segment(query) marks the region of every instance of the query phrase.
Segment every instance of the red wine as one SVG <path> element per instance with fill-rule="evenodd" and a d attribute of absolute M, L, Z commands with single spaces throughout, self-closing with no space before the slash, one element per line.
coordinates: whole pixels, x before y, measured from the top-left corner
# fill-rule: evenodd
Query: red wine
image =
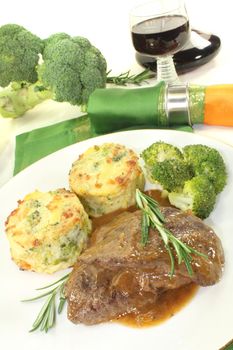
<path fill-rule="evenodd" d="M 137 52 L 149 55 L 160 56 L 160 55 L 171 54 L 177 51 L 185 44 L 189 37 L 189 24 L 188 20 L 183 16 L 176 15 L 172 16 L 165 16 L 153 18 L 139 23 L 132 27 L 132 38 L 133 44 Z"/>
<path fill-rule="evenodd" d="M 178 52 L 174 54 L 173 59 L 177 73 L 182 74 L 190 71 L 197 68 L 213 59 L 217 55 L 220 50 L 221 46 L 221 40 L 217 35 L 204 33 L 195 29 L 191 29 L 191 36 L 189 42 Z M 136 59 L 139 64 L 146 68 L 148 68 L 155 72 L 157 71 L 157 62 L 154 56 L 145 55 L 137 52 L 136 55 Z"/>

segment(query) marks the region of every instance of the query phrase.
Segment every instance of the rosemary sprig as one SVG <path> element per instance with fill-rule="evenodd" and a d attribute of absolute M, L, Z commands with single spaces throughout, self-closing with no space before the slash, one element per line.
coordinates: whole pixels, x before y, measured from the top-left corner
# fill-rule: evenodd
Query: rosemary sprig
<path fill-rule="evenodd" d="M 119 74 L 121 75 L 115 76 L 109 76 L 109 75 L 111 71 L 110 70 L 107 74 L 107 83 L 116 84 L 114 85 L 119 85 L 123 86 L 127 84 L 134 84 L 139 85 L 143 82 L 156 76 L 155 75 L 155 74 L 150 71 L 149 69 L 145 69 L 145 70 L 138 74 L 131 75 L 129 71 Z"/>
<path fill-rule="evenodd" d="M 191 264 L 192 258 L 191 254 L 195 254 L 203 257 L 208 258 L 206 255 L 194 249 L 183 242 L 173 235 L 174 234 L 164 226 L 165 218 L 159 208 L 158 203 L 154 199 L 147 195 L 143 193 L 138 189 L 136 189 L 136 202 L 138 206 L 142 211 L 141 238 L 142 245 L 146 245 L 149 239 L 149 227 L 156 228 L 160 235 L 168 252 L 170 258 L 171 264 L 171 269 L 170 274 L 171 278 L 174 274 L 175 266 L 175 262 L 174 249 L 177 256 L 178 264 L 184 263 L 190 276 L 192 276 L 193 272 Z"/>
<path fill-rule="evenodd" d="M 46 332 L 55 325 L 56 319 L 56 309 L 59 315 L 62 311 L 66 300 L 64 293 L 64 287 L 67 280 L 70 274 L 67 274 L 61 278 L 53 283 L 44 287 L 36 289 L 39 290 L 44 290 L 50 288 L 51 289 L 44 293 L 32 298 L 28 299 L 22 300 L 22 302 L 34 301 L 48 296 L 44 304 L 34 322 L 30 331 L 30 333 L 40 328 L 40 331 L 44 331 Z M 56 299 L 59 294 L 59 302 L 57 310 L 56 308 Z"/>

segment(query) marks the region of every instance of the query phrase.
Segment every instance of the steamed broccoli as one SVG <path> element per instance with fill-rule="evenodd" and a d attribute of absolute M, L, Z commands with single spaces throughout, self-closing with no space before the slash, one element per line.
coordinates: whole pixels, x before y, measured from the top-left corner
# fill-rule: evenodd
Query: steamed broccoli
<path fill-rule="evenodd" d="M 196 145 L 189 145 L 183 148 L 184 157 L 187 162 L 191 165 L 196 176 L 200 175 L 204 175 L 210 180 L 214 187 L 216 194 L 220 193 L 223 189 L 226 184 L 227 176 L 226 167 L 223 159 L 219 152 L 215 149 L 204 145 L 198 144 Z"/>
<path fill-rule="evenodd" d="M 181 151 L 176 147 L 173 145 L 161 141 L 157 141 L 159 142 L 154 143 L 144 150 L 141 155 L 142 157 L 145 162 L 146 166 L 153 166 L 155 163 L 164 161 L 165 160 L 169 160 L 174 159 L 183 160 L 183 156 Z"/>
<path fill-rule="evenodd" d="M 24 28 L 16 24 L 7 24 L 0 27 L 0 86 L 4 87 L 8 86 L 11 82 L 26 82 L 35 83 L 37 80 L 37 74 L 36 67 L 38 63 L 39 58 L 39 54 L 43 52 L 44 43 L 41 39 Z"/>
<path fill-rule="evenodd" d="M 176 147 L 170 144 L 160 141 L 153 144 L 142 152 L 142 157 L 145 162 L 148 177 L 152 183 L 156 183 L 162 186 L 163 190 L 170 191 L 176 190 L 183 187 L 185 181 L 191 178 L 193 174 L 190 167 L 186 163 L 183 158 L 181 151 Z"/>
<path fill-rule="evenodd" d="M 209 216 L 215 205 L 217 194 L 222 191 L 226 183 L 227 177 L 226 167 L 223 159 L 219 152 L 215 149 L 204 145 L 189 145 L 184 147 L 181 151 L 175 146 L 162 142 L 158 142 L 153 144 L 142 152 L 142 157 L 145 162 L 148 178 L 151 182 L 160 184 L 163 190 L 166 190 L 170 203 L 178 208 L 182 210 L 189 210 L 201 218 L 205 218 Z"/>
<path fill-rule="evenodd" d="M 203 219 L 208 217 L 212 211 L 214 207 L 216 200 L 216 195 L 214 187 L 205 175 L 194 176 L 191 180 L 186 181 L 182 190 L 178 192 L 172 192 L 167 195 L 171 204 L 180 209 L 184 211 L 189 210 L 194 214 L 199 217 Z"/>
<path fill-rule="evenodd" d="M 188 165 L 182 160 L 174 159 L 169 160 L 163 160 L 165 161 L 155 163 L 151 168 L 150 174 L 150 178 L 154 182 L 158 183 L 162 186 L 164 190 L 169 191 L 173 191 L 183 187 L 185 182 L 192 177 L 192 172 Z"/>

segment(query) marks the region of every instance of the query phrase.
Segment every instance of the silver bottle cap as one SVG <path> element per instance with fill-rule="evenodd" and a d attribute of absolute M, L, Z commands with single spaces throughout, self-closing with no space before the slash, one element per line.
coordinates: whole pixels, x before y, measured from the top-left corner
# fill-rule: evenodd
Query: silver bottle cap
<path fill-rule="evenodd" d="M 189 104 L 188 84 L 181 84 L 183 83 L 175 85 L 170 85 L 168 84 L 166 88 L 165 103 L 165 109 L 168 120 L 168 124 L 171 125 L 192 125 L 190 117 Z"/>

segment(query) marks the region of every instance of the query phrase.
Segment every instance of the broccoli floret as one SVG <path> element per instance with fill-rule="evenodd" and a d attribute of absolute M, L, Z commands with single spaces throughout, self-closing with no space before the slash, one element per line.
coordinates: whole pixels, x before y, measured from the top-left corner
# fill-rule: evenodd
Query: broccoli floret
<path fill-rule="evenodd" d="M 165 161 L 155 163 L 151 168 L 150 173 L 150 177 L 151 181 L 160 184 L 164 190 L 169 191 L 173 191 L 183 187 L 185 182 L 192 177 L 192 173 L 190 167 L 182 160 L 174 159 L 169 160 L 163 160 Z"/>
<path fill-rule="evenodd" d="M 191 178 L 193 179 L 186 181 L 184 186 L 182 190 L 178 192 L 172 192 L 167 195 L 171 204 L 180 209 L 184 211 L 190 210 L 194 214 L 202 219 L 207 218 L 213 210 L 216 200 L 216 195 L 214 187 L 207 177 L 202 175 Z"/>
<path fill-rule="evenodd" d="M 190 167 L 185 162 L 182 154 L 180 150 L 176 147 L 170 144 L 160 141 L 153 144 L 142 152 L 142 157 L 145 162 L 145 167 L 147 172 L 148 178 L 151 182 L 161 185 L 164 190 L 169 191 L 173 191 L 183 186 L 185 181 L 191 178 L 193 174 Z"/>
<path fill-rule="evenodd" d="M 33 83 L 37 82 L 37 76 L 36 67 L 38 63 L 39 58 L 39 54 L 43 52 L 44 43 L 41 39 L 27 30 L 23 27 L 16 24 L 8 24 L 0 27 L 0 86 L 4 87 L 8 86 L 12 81 L 21 82 L 23 81 Z"/>
<path fill-rule="evenodd" d="M 44 44 L 43 59 L 45 59 L 49 57 L 51 57 L 52 52 L 51 51 L 56 43 L 64 39 L 68 39 L 71 37 L 67 34 L 62 32 L 60 33 L 56 33 L 50 36 L 46 39 L 44 39 Z"/>
<path fill-rule="evenodd" d="M 227 178 L 227 173 L 225 164 L 223 159 L 219 152 L 215 149 L 204 145 L 198 144 L 196 145 L 189 145 L 183 148 L 183 152 L 185 160 L 193 167 L 194 174 L 197 176 L 200 175 L 205 175 L 212 183 L 214 187 L 216 194 L 220 193 L 223 189 L 226 184 Z"/>
<path fill-rule="evenodd" d="M 146 166 L 150 167 L 154 165 L 155 163 L 164 161 L 165 160 L 169 160 L 174 159 L 183 160 L 183 156 L 181 151 L 176 147 L 170 144 L 161 141 L 157 141 L 159 142 L 154 143 L 142 152 L 141 156 L 145 162 Z"/>
<path fill-rule="evenodd" d="M 90 94 L 97 88 L 101 88 L 105 87 L 106 81 L 106 61 L 98 49 L 92 46 L 88 40 L 82 37 L 75 37 L 73 38 L 63 33 L 60 33 L 52 36 L 45 41 L 45 48 L 43 57 L 44 62 L 40 68 L 39 75 L 41 80 L 45 87 L 53 91 L 55 100 L 61 102 L 69 102 L 74 105 L 81 105 L 86 104 Z"/>

